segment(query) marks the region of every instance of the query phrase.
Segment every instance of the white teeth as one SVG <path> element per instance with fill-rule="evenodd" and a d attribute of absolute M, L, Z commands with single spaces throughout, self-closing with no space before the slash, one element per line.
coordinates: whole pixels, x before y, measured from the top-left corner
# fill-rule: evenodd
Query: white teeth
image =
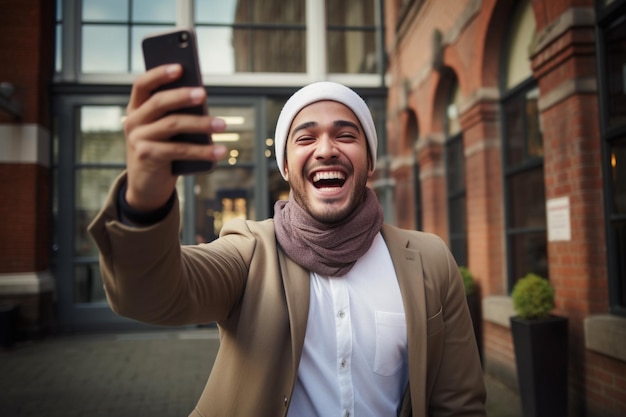
<path fill-rule="evenodd" d="M 319 172 L 314 175 L 313 180 L 315 182 L 322 180 L 331 180 L 333 179 L 342 180 L 346 178 L 342 172 Z"/>

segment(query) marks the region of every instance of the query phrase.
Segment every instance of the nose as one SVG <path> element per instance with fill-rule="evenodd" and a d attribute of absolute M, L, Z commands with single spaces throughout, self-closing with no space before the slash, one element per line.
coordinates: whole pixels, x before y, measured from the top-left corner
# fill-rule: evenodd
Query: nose
<path fill-rule="evenodd" d="M 325 160 L 330 159 L 337 158 L 339 154 L 336 141 L 333 138 L 326 134 L 322 134 L 318 139 L 317 144 L 315 151 L 315 158 L 319 160 Z"/>

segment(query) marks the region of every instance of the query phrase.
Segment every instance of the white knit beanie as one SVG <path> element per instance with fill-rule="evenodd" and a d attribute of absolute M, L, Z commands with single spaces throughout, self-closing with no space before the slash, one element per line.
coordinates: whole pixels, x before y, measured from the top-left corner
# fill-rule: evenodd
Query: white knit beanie
<path fill-rule="evenodd" d="M 369 147 L 372 169 L 376 167 L 377 141 L 377 135 L 371 112 L 361 97 L 355 92 L 344 85 L 333 82 L 324 81 L 310 84 L 300 89 L 289 98 L 282 109 L 277 122 L 275 133 L 275 156 L 281 174 L 285 179 L 284 164 L 287 137 L 293 120 L 302 109 L 310 104 L 320 101 L 327 100 L 336 101 L 350 108 L 358 119 L 364 131 Z"/>

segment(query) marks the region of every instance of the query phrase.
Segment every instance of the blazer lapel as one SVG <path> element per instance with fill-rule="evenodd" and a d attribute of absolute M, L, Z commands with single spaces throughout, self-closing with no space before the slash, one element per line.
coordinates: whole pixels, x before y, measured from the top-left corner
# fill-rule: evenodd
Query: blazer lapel
<path fill-rule="evenodd" d="M 413 242 L 410 234 L 392 226 L 385 224 L 382 229 L 382 234 L 390 253 L 401 291 L 405 311 L 407 326 L 409 377 L 412 409 L 415 416 L 426 415 L 427 365 L 427 336 L 424 279 L 421 255 Z"/>
<path fill-rule="evenodd" d="M 278 247 L 278 252 L 280 267 L 280 272 L 282 277 L 285 293 L 290 325 L 292 350 L 293 354 L 292 361 L 293 368 L 296 374 L 299 366 L 299 363 L 303 348 L 307 324 L 310 299 L 310 281 L 309 272 L 293 261 L 286 256 L 280 247 Z"/>

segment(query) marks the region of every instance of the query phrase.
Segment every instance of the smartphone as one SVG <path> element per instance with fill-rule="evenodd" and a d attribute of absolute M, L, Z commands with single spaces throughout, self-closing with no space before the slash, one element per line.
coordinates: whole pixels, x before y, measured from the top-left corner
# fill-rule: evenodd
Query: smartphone
<path fill-rule="evenodd" d="M 177 63 L 182 65 L 183 71 L 181 77 L 174 81 L 158 88 L 155 92 L 171 88 L 203 86 L 197 50 L 197 43 L 195 33 L 192 29 L 179 28 L 174 30 L 150 35 L 142 39 L 142 47 L 146 70 L 165 64 Z M 177 176 L 210 171 L 214 168 L 214 162 L 202 160 L 183 160 L 172 162 L 172 173 Z M 173 141 L 201 144 L 210 144 L 212 140 L 210 134 L 186 133 L 175 135 L 169 139 Z M 206 102 L 202 105 L 179 109 L 172 113 L 183 113 L 195 115 L 208 115 L 208 108 Z"/>

